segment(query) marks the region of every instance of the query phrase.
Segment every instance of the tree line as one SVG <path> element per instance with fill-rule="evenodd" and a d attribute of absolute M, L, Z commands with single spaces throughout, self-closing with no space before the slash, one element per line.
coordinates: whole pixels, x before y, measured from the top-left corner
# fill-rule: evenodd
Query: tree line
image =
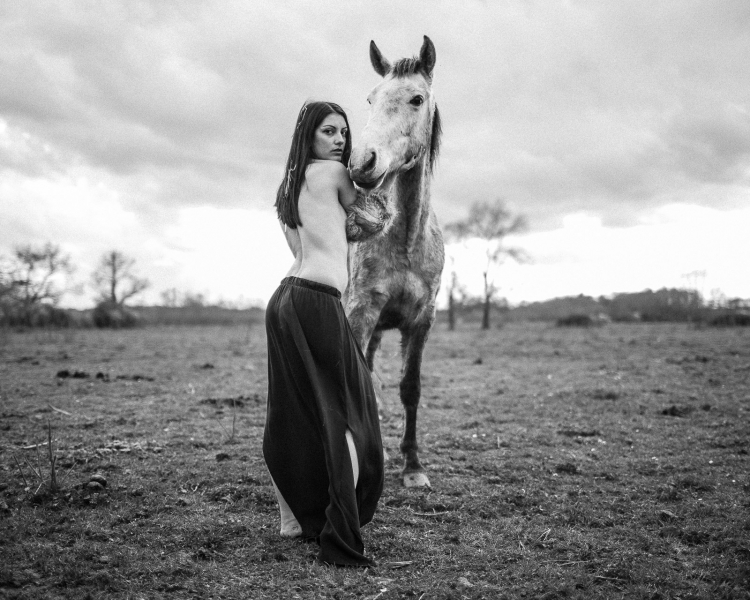
<path fill-rule="evenodd" d="M 70 285 L 69 281 L 75 270 L 69 255 L 63 253 L 58 245 L 47 243 L 41 246 L 25 245 L 16 247 L 11 257 L 0 256 L 0 324 L 18 326 L 67 325 L 70 318 L 68 312 L 58 308 L 59 299 L 67 292 L 82 292 L 83 284 Z M 490 328 L 491 307 L 497 299 L 499 287 L 495 283 L 495 269 L 508 258 L 524 263 L 528 258 L 522 250 L 505 244 L 505 238 L 526 228 L 525 217 L 511 214 L 502 200 L 491 203 L 477 203 L 472 206 L 466 219 L 448 224 L 445 229 L 447 242 L 466 242 L 471 239 L 479 239 L 485 245 L 483 309 L 482 328 Z M 150 287 L 150 282 L 136 274 L 135 260 L 119 250 L 110 250 L 102 255 L 94 271 L 90 273 L 88 285 L 95 291 L 96 297 L 93 319 L 95 325 L 117 327 L 135 325 L 136 316 L 125 304 Z M 167 308 L 198 308 L 206 306 L 206 298 L 201 294 L 170 289 L 161 292 L 161 306 Z M 451 257 L 448 291 L 450 328 L 455 327 L 455 308 L 467 300 Z M 226 303 L 219 303 L 218 308 L 237 308 Z"/>
<path fill-rule="evenodd" d="M 62 296 L 68 292 L 81 292 L 84 286 L 80 284 L 72 285 L 70 281 L 75 269 L 69 255 L 64 253 L 58 245 L 47 243 L 39 246 L 25 245 L 16 246 L 11 257 L 0 256 L 0 323 L 15 326 L 68 325 L 69 314 L 57 306 Z M 146 279 L 138 276 L 135 271 L 135 260 L 118 250 L 110 250 L 102 255 L 95 269 L 90 273 L 89 284 L 95 291 L 96 301 L 93 318 L 96 325 L 112 325 L 119 319 L 125 324 L 134 317 L 126 310 L 126 303 L 149 287 L 151 283 Z"/>
<path fill-rule="evenodd" d="M 455 328 L 458 313 L 474 321 L 477 310 L 481 313 L 481 329 L 490 329 L 492 310 L 502 313 L 505 320 L 538 320 L 590 324 L 600 324 L 608 321 L 675 322 L 690 322 L 717 325 L 750 325 L 750 299 L 728 298 L 718 290 L 712 290 L 710 299 L 706 299 L 696 288 L 648 290 L 634 293 L 617 293 L 610 297 L 593 298 L 584 296 L 551 299 L 547 301 L 522 305 L 511 309 L 505 299 L 500 296 L 496 276 L 502 264 L 509 260 L 522 264 L 533 262 L 532 258 L 521 248 L 509 244 L 508 239 L 527 230 L 528 222 L 524 215 L 514 214 L 501 199 L 492 202 L 477 202 L 472 205 L 466 218 L 444 226 L 445 240 L 448 244 L 473 240 L 480 243 L 484 251 L 482 268 L 483 292 L 479 298 L 467 294 L 456 270 L 454 257 L 448 249 L 447 310 L 447 323 L 450 330 Z M 705 272 L 694 272 L 687 276 L 705 275 Z"/>
<path fill-rule="evenodd" d="M 161 305 L 150 307 L 139 306 L 135 309 L 130 305 L 141 293 L 150 288 L 150 282 L 138 274 L 135 259 L 118 250 L 110 250 L 102 254 L 98 262 L 85 283 L 73 283 L 73 277 L 77 270 L 72 263 L 71 257 L 53 243 L 16 246 L 11 256 L 0 255 L 0 326 L 36 327 L 45 326 L 66 326 L 129 327 L 138 324 L 184 325 L 189 324 L 233 324 L 239 322 L 258 321 L 260 308 L 242 300 L 209 302 L 204 294 L 172 288 L 160 292 Z M 65 293 L 81 293 L 87 288 L 94 291 L 94 302 L 91 310 L 81 311 L 61 309 L 58 304 Z"/>
<path fill-rule="evenodd" d="M 471 206 L 466 218 L 448 224 L 444 227 L 448 264 L 446 285 L 448 329 L 454 330 L 458 315 L 473 315 L 480 310 L 482 329 L 490 329 L 493 308 L 512 320 L 557 320 L 578 316 L 592 316 L 618 321 L 698 321 L 727 320 L 730 325 L 749 316 L 750 300 L 728 299 L 715 289 L 709 302 L 695 289 L 669 289 L 617 294 L 610 298 L 601 297 L 597 299 L 587 297 L 557 298 L 541 303 L 525 303 L 511 310 L 500 292 L 496 277 L 500 267 L 509 259 L 521 264 L 532 262 L 530 257 L 522 248 L 508 244 L 508 239 L 528 229 L 526 216 L 513 213 L 501 198 L 492 202 L 476 202 Z M 74 271 L 70 256 L 63 253 L 59 246 L 49 243 L 39 246 L 27 245 L 17 246 L 10 257 L 0 256 L 0 324 L 18 326 L 69 325 L 69 313 L 56 307 L 65 292 L 82 292 L 83 284 L 70 286 L 69 281 Z M 151 286 L 150 282 L 136 273 L 135 260 L 119 250 L 110 250 L 103 254 L 89 277 L 89 285 L 96 293 L 92 324 L 102 327 L 119 327 L 135 325 L 136 315 L 125 305 Z M 483 289 L 481 297 L 469 297 L 456 269 L 452 248 L 471 241 L 481 244 L 483 251 L 482 276 Z M 164 310 L 210 308 L 232 310 L 241 307 L 224 302 L 209 308 L 201 293 L 181 292 L 173 288 L 161 292 L 161 305 Z M 201 319 L 210 321 L 220 317 L 199 310 Z"/>

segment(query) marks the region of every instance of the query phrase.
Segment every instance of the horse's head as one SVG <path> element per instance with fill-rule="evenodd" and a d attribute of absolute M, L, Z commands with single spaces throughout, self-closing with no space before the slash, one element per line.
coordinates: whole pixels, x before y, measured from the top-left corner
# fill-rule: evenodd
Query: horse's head
<path fill-rule="evenodd" d="M 385 79 L 374 88 L 368 97 L 370 108 L 369 118 L 359 142 L 353 149 L 350 157 L 349 168 L 352 179 L 360 188 L 371 189 L 380 187 L 395 174 L 412 168 L 420 163 L 431 167 L 437 155 L 440 132 L 440 121 L 432 89 L 432 75 L 436 57 L 434 45 L 428 37 L 424 35 L 424 41 L 418 57 L 402 59 L 392 65 L 384 58 L 374 42 L 370 43 L 370 59 L 375 71 Z"/>

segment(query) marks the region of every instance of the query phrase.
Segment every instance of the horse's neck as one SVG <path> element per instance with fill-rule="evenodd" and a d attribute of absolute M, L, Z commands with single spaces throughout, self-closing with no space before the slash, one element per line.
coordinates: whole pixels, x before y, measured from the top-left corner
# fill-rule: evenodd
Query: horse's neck
<path fill-rule="evenodd" d="M 415 247 L 421 243 L 428 226 L 431 207 L 430 202 L 430 175 L 425 164 L 421 163 L 413 169 L 398 176 L 394 186 L 397 206 L 404 233 L 407 253 L 411 254 Z"/>

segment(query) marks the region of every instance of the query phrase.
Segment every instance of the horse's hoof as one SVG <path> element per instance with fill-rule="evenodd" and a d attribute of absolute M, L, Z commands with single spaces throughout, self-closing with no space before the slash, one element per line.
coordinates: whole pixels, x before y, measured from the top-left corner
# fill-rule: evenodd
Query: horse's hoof
<path fill-rule="evenodd" d="M 431 487 L 428 477 L 422 472 L 415 472 L 413 473 L 408 473 L 403 476 L 404 485 L 408 488 L 415 487 Z"/>

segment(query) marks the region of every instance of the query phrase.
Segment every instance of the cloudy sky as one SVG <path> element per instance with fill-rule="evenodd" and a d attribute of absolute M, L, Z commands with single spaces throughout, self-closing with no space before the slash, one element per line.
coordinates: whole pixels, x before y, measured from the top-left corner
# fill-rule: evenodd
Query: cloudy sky
<path fill-rule="evenodd" d="M 558 1 L 364 2 L 246 0 L 206 2 L 25 0 L 0 5 L 0 255 L 8 256 L 18 244 L 58 243 L 77 265 L 76 280 L 85 283 L 102 253 L 117 248 L 136 259 L 138 272 L 153 284 L 140 300 L 153 303 L 168 288 L 205 294 L 211 300 L 266 301 L 291 261 L 272 210 L 298 109 L 306 99 L 331 99 L 348 111 L 355 141 L 367 118 L 366 94 L 380 79 L 369 66 L 368 45 L 373 38 L 388 59 L 416 54 L 426 33 L 436 45 L 435 90 L 444 123 L 443 149 L 432 188 L 434 208 L 442 224 L 463 218 L 473 201 L 502 199 L 529 219 L 530 231 L 512 241 L 533 256 L 533 264 L 504 266 L 497 274 L 501 293 L 515 302 L 582 293 L 595 295 L 687 285 L 686 272 L 705 271 L 699 282 L 707 296 L 715 288 L 730 296 L 750 297 L 750 75 L 750 4 L 745 0 Z M 450 249 L 465 285 L 477 291 L 482 278 L 470 245 Z M 71 306 L 91 305 L 91 290 L 63 298 Z"/>

